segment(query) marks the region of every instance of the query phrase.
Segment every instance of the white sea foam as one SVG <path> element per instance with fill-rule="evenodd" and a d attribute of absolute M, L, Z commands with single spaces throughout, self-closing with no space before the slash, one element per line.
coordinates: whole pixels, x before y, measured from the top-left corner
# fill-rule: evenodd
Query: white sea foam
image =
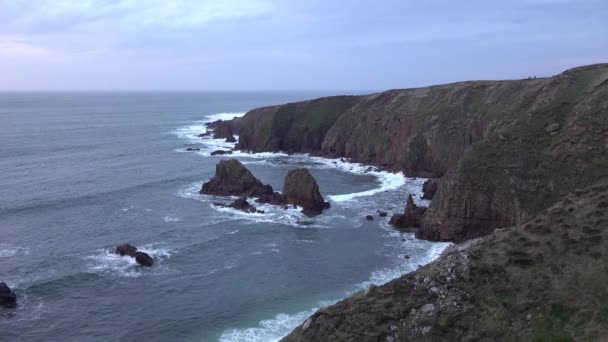
<path fill-rule="evenodd" d="M 166 216 L 162 219 L 166 222 L 169 223 L 177 222 L 181 221 L 181 218 L 173 216 Z"/>
<path fill-rule="evenodd" d="M 173 134 L 177 136 L 178 138 L 186 140 L 194 148 L 200 148 L 199 154 L 206 156 L 210 155 L 211 152 L 218 150 L 227 150 L 235 148 L 235 143 L 229 143 L 222 139 L 213 139 L 211 136 L 199 137 L 199 135 L 208 131 L 205 124 L 219 120 L 230 120 L 234 118 L 243 116 L 246 113 L 218 113 L 216 114 L 208 115 L 205 119 L 197 121 L 193 124 L 180 127 L 173 131 Z M 181 149 L 177 152 L 185 152 L 185 149 Z M 234 136 L 238 141 L 238 135 Z"/>
<path fill-rule="evenodd" d="M 90 271 L 95 272 L 111 274 L 126 277 L 138 277 L 144 274 L 149 270 L 158 271 L 156 270 L 163 269 L 161 265 L 163 261 L 171 256 L 172 252 L 170 249 L 159 246 L 155 244 L 148 244 L 137 249 L 148 254 L 155 260 L 154 268 L 146 269 L 139 267 L 134 258 L 127 256 L 120 256 L 114 253 L 113 250 L 104 249 L 98 250 L 96 254 L 91 256 L 87 256 L 86 258 L 89 262 L 88 266 Z"/>
<path fill-rule="evenodd" d="M 0 244 L 0 258 L 5 258 L 17 256 L 21 256 L 28 255 L 30 251 L 29 248 L 25 247 L 20 247 L 12 246 L 5 244 Z"/>

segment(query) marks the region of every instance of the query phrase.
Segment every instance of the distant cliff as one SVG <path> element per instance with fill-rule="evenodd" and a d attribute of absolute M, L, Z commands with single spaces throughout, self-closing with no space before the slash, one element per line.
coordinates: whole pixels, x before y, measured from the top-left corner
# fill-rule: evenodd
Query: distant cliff
<path fill-rule="evenodd" d="M 504 81 L 473 81 L 413 89 L 395 90 L 363 96 L 338 96 L 256 109 L 226 124 L 240 136 L 237 148 L 254 152 L 273 151 L 301 152 L 330 157 L 347 157 L 355 161 L 374 164 L 411 176 L 428 177 L 442 177 L 441 186 L 424 218 L 418 236 L 425 239 L 460 241 L 485 235 L 497 228 L 521 223 L 547 208 L 573 189 L 587 186 L 608 174 L 608 63 L 572 69 L 551 78 Z"/>

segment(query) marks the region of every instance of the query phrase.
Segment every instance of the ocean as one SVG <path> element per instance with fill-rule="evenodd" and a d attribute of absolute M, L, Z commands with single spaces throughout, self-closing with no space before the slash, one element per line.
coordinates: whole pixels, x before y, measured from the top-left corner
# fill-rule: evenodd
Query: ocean
<path fill-rule="evenodd" d="M 418 204 L 429 205 L 420 199 L 423 179 L 409 179 L 402 175 L 378 171 L 366 172 L 364 165 L 303 155 L 235 153 L 231 156 L 209 156 L 213 150 L 232 147 L 230 143 L 196 136 L 205 131 L 205 122 L 239 116 L 256 107 L 329 95 L 309 92 L 161 92 L 155 93 L 67 92 L 59 93 L 0 93 L 0 281 L 6 282 L 18 295 L 17 309 L 0 309 L 0 341 L 276 341 L 287 334 L 318 308 L 337 301 L 372 284 L 382 284 L 435 259 L 448 244 L 416 240 L 413 234 L 394 230 L 375 211 L 402 212 L 409 192 Z M 297 167 L 309 167 L 331 208 L 316 218 L 307 218 L 295 209 L 285 210 L 267 205 L 259 207 L 265 214 L 249 214 L 212 205 L 230 199 L 197 194 L 203 182 L 213 176 L 217 161 L 226 158 L 238 158 L 256 177 L 280 191 L 287 171 Z M 130 242 L 156 259 L 153 268 L 140 268 L 130 258 L 113 255 L 114 246 Z M 365 219 L 367 214 L 376 216 L 372 222 Z M 189 147 L 202 149 L 194 152 L 184 151 Z"/>

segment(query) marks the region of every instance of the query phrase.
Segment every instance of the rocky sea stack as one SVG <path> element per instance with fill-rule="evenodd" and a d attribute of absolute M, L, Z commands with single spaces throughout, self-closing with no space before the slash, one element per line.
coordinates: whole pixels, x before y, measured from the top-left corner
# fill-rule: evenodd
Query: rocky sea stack
<path fill-rule="evenodd" d="M 413 198 L 411 194 L 409 194 L 403 214 L 394 214 L 388 223 L 398 228 L 404 229 L 411 228 L 416 228 L 420 227 L 422 215 L 426 212 L 427 208 L 425 207 L 420 207 L 415 205 Z"/>
<path fill-rule="evenodd" d="M 234 196 L 257 197 L 264 195 L 269 195 L 273 194 L 273 190 L 271 186 L 262 184 L 243 164 L 234 158 L 229 160 L 220 160 L 216 166 L 215 176 L 209 181 L 204 183 L 200 191 L 201 194 L 206 194 L 222 196 Z"/>
<path fill-rule="evenodd" d="M 302 207 L 305 214 L 311 216 L 315 216 L 321 214 L 324 209 L 328 208 L 329 203 L 324 201 L 315 178 L 311 175 L 309 170 L 303 168 L 289 171 L 284 181 L 283 190 L 283 195 L 288 203 L 297 205 Z"/>

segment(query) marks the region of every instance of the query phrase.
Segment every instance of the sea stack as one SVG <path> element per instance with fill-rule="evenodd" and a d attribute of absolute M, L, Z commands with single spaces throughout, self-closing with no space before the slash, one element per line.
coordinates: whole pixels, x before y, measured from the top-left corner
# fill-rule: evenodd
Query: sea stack
<path fill-rule="evenodd" d="M 273 194 L 273 188 L 269 185 L 265 185 L 259 180 L 243 165 L 236 159 L 220 160 L 216 166 L 215 176 L 209 181 L 203 184 L 200 193 L 204 194 L 224 196 L 232 196 L 259 197 L 263 195 L 269 195 Z"/>
<path fill-rule="evenodd" d="M 404 212 L 404 214 L 394 214 L 388 223 L 398 228 L 416 228 L 420 227 L 421 218 L 427 208 L 425 207 L 419 207 L 414 204 L 413 198 L 411 194 L 409 194 L 408 197 Z"/>
<path fill-rule="evenodd" d="M 299 169 L 290 170 L 284 181 L 283 191 L 283 195 L 288 203 L 303 207 L 303 212 L 308 216 L 316 216 L 322 213 L 323 209 L 329 208 L 329 203 L 326 203 L 320 193 L 318 185 L 315 179 L 310 173 L 308 169 L 303 168 Z"/>

